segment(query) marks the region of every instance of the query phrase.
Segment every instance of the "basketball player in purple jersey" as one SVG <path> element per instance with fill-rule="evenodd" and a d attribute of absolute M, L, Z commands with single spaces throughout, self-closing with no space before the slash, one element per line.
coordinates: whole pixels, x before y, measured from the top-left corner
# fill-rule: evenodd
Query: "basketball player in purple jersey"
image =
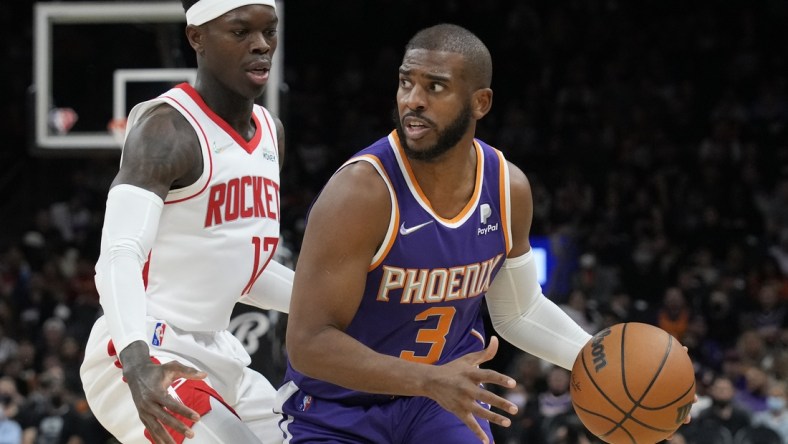
<path fill-rule="evenodd" d="M 491 442 L 490 421 L 508 427 L 510 420 L 490 407 L 514 415 L 517 406 L 485 389 L 483 383 L 514 387 L 513 378 L 478 366 L 494 357 L 499 341 L 492 336 L 487 347 L 482 315 L 482 298 L 486 298 L 493 325 L 502 337 L 521 349 L 569 370 L 590 335 L 542 294 L 528 237 L 533 213 L 530 184 L 521 170 L 505 160 L 501 152 L 474 137 L 476 124 L 492 108 L 491 59 L 488 49 L 476 36 L 461 27 L 445 24 L 420 30 L 408 43 L 399 72 L 396 130 L 351 158 L 329 181 L 311 210 L 295 277 L 286 339 L 290 365 L 277 397 L 284 415 L 280 425 L 289 442 L 440 443 Z"/>
<path fill-rule="evenodd" d="M 96 280 L 104 315 L 94 323 L 80 373 L 88 402 L 101 424 L 122 443 L 278 443 L 283 439 L 273 407 L 276 390 L 261 374 L 247 367 L 252 361 L 240 342 L 227 328 L 236 302 L 287 312 L 293 272 L 272 261 L 279 237 L 279 173 L 285 150 L 282 123 L 254 101 L 264 92 L 277 42 L 277 17 L 275 0 L 184 0 L 187 39 L 197 54 L 197 77 L 194 85 L 181 84 L 151 100 L 136 105 L 130 114 L 120 168 L 108 194 Z"/>

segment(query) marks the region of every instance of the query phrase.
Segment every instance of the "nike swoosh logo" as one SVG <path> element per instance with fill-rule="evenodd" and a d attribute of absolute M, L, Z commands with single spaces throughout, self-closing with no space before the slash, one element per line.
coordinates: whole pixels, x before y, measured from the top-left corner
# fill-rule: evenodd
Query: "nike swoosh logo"
<path fill-rule="evenodd" d="M 434 220 L 430 220 L 430 221 L 411 227 L 407 228 L 405 227 L 405 223 L 403 222 L 400 228 L 400 234 L 404 236 L 412 233 L 434 222 Z"/>

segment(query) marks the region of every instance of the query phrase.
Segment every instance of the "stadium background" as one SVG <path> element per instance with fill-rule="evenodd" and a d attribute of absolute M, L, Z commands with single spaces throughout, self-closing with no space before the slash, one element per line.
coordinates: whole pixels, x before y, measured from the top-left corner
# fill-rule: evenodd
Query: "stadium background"
<path fill-rule="evenodd" d="M 701 400 L 684 440 L 699 443 L 732 442 L 717 423 L 697 420 L 710 402 L 706 389 L 716 374 L 730 375 L 736 386 L 735 399 L 750 420 L 767 411 L 766 388 L 788 381 L 788 67 L 788 4 L 784 1 L 660 1 L 573 0 L 562 2 L 499 0 L 472 1 L 350 0 L 330 3 L 313 0 L 286 1 L 284 83 L 280 114 L 286 128 L 288 155 L 282 183 L 284 248 L 280 259 L 292 262 L 297 258 L 305 208 L 342 160 L 390 130 L 397 68 L 406 39 L 419 28 L 439 22 L 456 22 L 479 34 L 493 54 L 495 99 L 492 113 L 481 122 L 479 137 L 498 147 L 530 177 L 535 201 L 533 235 L 547 237 L 557 261 L 544 292 L 593 331 L 616 322 L 639 320 L 663 326 L 688 346 L 696 366 Z M 117 167 L 117 153 L 43 153 L 32 149 L 31 124 L 32 50 L 32 2 L 11 0 L 0 6 L 3 42 L 0 167 L 0 396 L 4 412 L 42 442 L 109 443 L 84 406 L 77 373 L 86 336 L 99 308 L 92 280 L 106 191 Z M 525 405 L 511 430 L 496 430 L 497 443 L 582 442 L 566 410 L 565 375 L 505 346 L 490 365 L 516 377 L 521 385 L 507 396 Z M 86 102 L 77 125 L 104 125 L 91 117 L 91 105 L 110 101 L 110 92 L 92 87 L 98 67 L 121 59 L 150 58 L 172 66 L 194 66 L 191 50 L 173 53 L 137 48 L 130 37 L 110 32 L 99 41 L 67 40 L 66 51 L 55 55 L 74 65 L 56 77 L 66 91 Z M 255 365 L 275 380 L 281 371 L 281 334 L 285 323 L 264 314 L 242 327 L 253 330 L 270 321 L 269 333 L 256 337 Z M 782 429 L 788 428 L 788 413 L 783 412 Z"/>

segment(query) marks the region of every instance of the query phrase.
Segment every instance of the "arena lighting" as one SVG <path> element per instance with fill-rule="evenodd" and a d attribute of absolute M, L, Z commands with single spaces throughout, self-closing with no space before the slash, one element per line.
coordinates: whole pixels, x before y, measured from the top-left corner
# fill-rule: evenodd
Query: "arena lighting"
<path fill-rule="evenodd" d="M 546 236 L 531 236 L 529 240 L 531 244 L 534 259 L 537 266 L 537 276 L 539 284 L 545 289 L 547 288 L 547 283 L 551 272 L 555 264 L 555 257 L 550 245 L 550 239 Z"/>

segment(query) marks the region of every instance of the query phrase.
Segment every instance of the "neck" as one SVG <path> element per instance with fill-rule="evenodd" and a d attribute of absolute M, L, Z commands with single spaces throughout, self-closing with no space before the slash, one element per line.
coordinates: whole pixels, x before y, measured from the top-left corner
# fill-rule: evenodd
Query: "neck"
<path fill-rule="evenodd" d="M 198 74 L 194 87 L 209 108 L 226 122 L 241 135 L 245 137 L 254 132 L 251 118 L 254 102 L 254 100 L 239 95 L 235 92 L 229 89 L 209 76 L 202 76 Z"/>
<path fill-rule="evenodd" d="M 456 216 L 465 206 L 472 197 L 476 185 L 477 153 L 471 137 L 464 139 L 456 146 L 439 157 L 430 161 L 409 160 L 413 174 L 419 186 L 429 201 L 434 211 L 442 217 L 450 219 Z"/>

